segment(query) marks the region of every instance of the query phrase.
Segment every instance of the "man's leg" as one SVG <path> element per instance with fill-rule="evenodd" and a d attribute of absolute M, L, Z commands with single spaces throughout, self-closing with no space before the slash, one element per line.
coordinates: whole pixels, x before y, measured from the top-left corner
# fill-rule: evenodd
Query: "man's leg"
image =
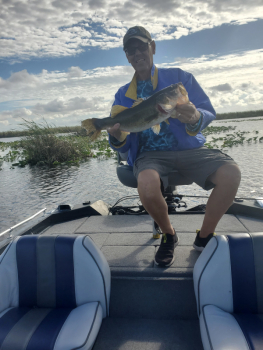
<path fill-rule="evenodd" d="M 163 267 L 167 267 L 173 264 L 175 258 L 174 251 L 179 241 L 176 233 L 171 225 L 168 215 L 168 208 L 165 200 L 162 195 L 160 185 L 160 179 L 159 175 L 157 171 L 152 169 L 145 169 L 139 173 L 137 180 L 138 180 L 138 191 L 142 204 L 149 214 L 159 226 L 163 233 L 161 242 L 154 259 L 155 263 L 156 264 Z"/>
<path fill-rule="evenodd" d="M 214 173 L 209 176 L 207 180 L 208 180 L 215 184 L 215 186 L 211 194 L 207 203 L 205 217 L 201 229 L 200 233 L 200 237 L 203 238 L 214 232 L 216 227 L 218 223 L 221 218 L 232 204 L 238 189 L 240 182 L 241 178 L 241 174 L 238 166 L 234 164 L 225 164 L 218 168 Z"/>
<path fill-rule="evenodd" d="M 169 219 L 168 214 L 168 208 L 165 200 L 162 194 L 160 186 L 160 179 L 159 175 L 157 171 L 152 169 L 147 169 L 140 172 L 138 176 L 138 191 L 142 204 L 149 214 L 159 226 L 163 233 L 174 235 L 174 231 Z"/>

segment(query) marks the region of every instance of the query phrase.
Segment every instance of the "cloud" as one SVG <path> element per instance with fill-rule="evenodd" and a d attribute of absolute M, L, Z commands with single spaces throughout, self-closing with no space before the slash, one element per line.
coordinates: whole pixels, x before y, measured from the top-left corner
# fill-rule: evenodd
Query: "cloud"
<path fill-rule="evenodd" d="M 78 77 L 76 78 L 81 77 L 85 74 L 84 73 L 82 69 L 78 67 L 73 67 L 73 66 L 69 68 L 68 77 L 71 78 Z"/>
<path fill-rule="evenodd" d="M 81 120 L 93 117 L 103 118 L 109 116 L 109 112 L 118 88 L 130 81 L 133 75 L 133 69 L 128 66 L 117 66 L 115 67 L 102 67 L 90 70 L 81 70 L 77 67 L 71 67 L 68 72 L 58 71 L 49 72 L 45 70 L 36 75 L 30 75 L 23 71 L 17 72 L 17 76 L 0 81 L 2 85 L 11 84 L 8 89 L 2 87 L 0 95 L 0 107 L 7 106 L 7 100 L 11 110 L 0 111 L 0 121 L 8 121 L 13 128 L 20 122 L 21 118 L 37 120 L 44 118 L 57 125 L 80 125 Z M 226 112 L 262 109 L 263 91 L 262 49 L 220 56 L 211 55 L 194 58 L 177 58 L 175 62 L 157 65 L 165 68 L 178 67 L 193 74 L 211 100 L 213 105 L 218 113 Z M 70 71 L 74 76 L 69 78 Z"/>
<path fill-rule="evenodd" d="M 26 69 L 23 70 L 19 72 L 13 73 L 12 73 L 10 77 L 6 80 L 5 80 L 0 77 L 0 89 L 11 89 L 15 86 L 29 85 L 33 85 L 35 86 L 40 83 L 38 78 L 37 77 L 33 75 L 28 73 Z"/>
<path fill-rule="evenodd" d="M 257 110 L 262 109 L 263 91 L 263 79 L 262 60 L 263 50 L 255 50 L 220 56 L 211 55 L 194 58 L 178 59 L 174 62 L 160 65 L 166 68 L 176 66 L 193 74 L 202 87 L 210 98 L 213 105 L 218 113 L 243 111 L 246 110 Z"/>
<path fill-rule="evenodd" d="M 29 1 L 9 0 L 2 1 L 1 8 L 2 12 L 0 24 L 1 40 L 1 48 L 0 57 L 11 62 L 25 60 L 34 57 L 54 57 L 73 56 L 82 52 L 87 47 L 98 47 L 102 49 L 107 49 L 121 46 L 122 38 L 128 27 L 140 24 L 145 26 L 152 33 L 154 40 L 169 40 L 193 33 L 208 28 L 219 26 L 224 23 L 229 23 L 238 25 L 263 18 L 263 6 L 261 0 L 248 1 L 244 0 L 213 0 L 209 1 L 199 0 L 190 0 L 186 2 L 175 0 L 169 0 L 162 2 L 158 0 L 131 0 L 123 2 L 119 0 L 92 0 L 86 1 L 74 0 L 47 0 Z"/>
<path fill-rule="evenodd" d="M 10 119 L 18 119 L 27 118 L 31 116 L 32 115 L 32 111 L 25 108 L 20 108 L 18 109 L 17 109 L 9 111 L 5 111 L 0 113 L 0 121 L 5 122 L 6 125 L 8 121 Z"/>
<path fill-rule="evenodd" d="M 231 85 L 227 83 L 223 84 L 222 84 L 215 86 L 211 87 L 212 90 L 219 91 L 231 91 L 232 89 Z"/>
<path fill-rule="evenodd" d="M 104 111 L 105 107 L 104 103 L 104 99 L 102 97 L 98 98 L 94 97 L 92 99 L 88 99 L 84 97 L 76 97 L 66 100 L 62 97 L 60 97 L 45 104 L 41 104 L 39 103 L 35 105 L 32 109 L 33 113 L 40 114 L 44 115 L 45 114 L 53 113 L 68 114 L 69 112 L 81 110 L 85 110 L 85 113 L 92 112 Z"/>

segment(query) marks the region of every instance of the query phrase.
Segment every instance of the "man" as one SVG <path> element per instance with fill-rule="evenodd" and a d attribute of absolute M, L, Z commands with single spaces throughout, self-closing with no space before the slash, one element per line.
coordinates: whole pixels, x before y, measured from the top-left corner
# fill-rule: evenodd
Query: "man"
<path fill-rule="evenodd" d="M 129 29 L 123 39 L 123 47 L 129 63 L 133 66 L 135 73 L 132 81 L 119 89 L 115 96 L 114 104 L 131 108 L 136 98 L 146 98 L 158 91 L 174 83 L 182 82 L 188 93 L 190 102 L 176 107 L 177 118 L 169 118 L 169 123 L 161 122 L 161 130 L 158 136 L 150 129 L 137 133 L 127 134 L 119 130 L 120 124 L 116 124 L 108 129 L 110 145 L 113 149 L 123 153 L 128 151 L 128 163 L 133 166 L 133 171 L 138 183 L 138 192 L 143 206 L 158 225 L 163 233 L 161 243 L 155 257 L 155 264 L 165 267 L 170 266 L 174 260 L 174 249 L 178 243 L 178 237 L 169 220 L 167 205 L 162 195 L 160 181 L 163 183 L 164 189 L 168 184 L 168 174 L 176 168 L 180 173 L 207 190 L 214 188 L 208 200 L 205 215 L 201 229 L 197 231 L 197 235 L 193 245 L 197 250 L 202 251 L 214 234 L 215 229 L 220 219 L 232 203 L 237 191 L 241 177 L 239 168 L 232 158 L 218 150 L 211 150 L 204 147 L 205 139 L 200 131 L 204 129 L 215 117 L 215 112 L 209 99 L 195 79 L 193 75 L 178 68 L 162 69 L 157 69 L 153 62 L 156 46 L 149 33 L 144 27 L 136 26 Z"/>

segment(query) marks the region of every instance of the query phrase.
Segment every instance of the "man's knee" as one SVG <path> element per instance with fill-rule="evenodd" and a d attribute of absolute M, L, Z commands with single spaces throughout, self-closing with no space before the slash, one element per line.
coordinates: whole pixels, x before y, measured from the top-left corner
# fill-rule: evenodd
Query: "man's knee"
<path fill-rule="evenodd" d="M 234 186 L 239 186 L 241 179 L 241 173 L 239 168 L 237 164 L 225 164 L 218 168 L 208 179 L 216 185 L 221 184 L 230 184 Z"/>
<path fill-rule="evenodd" d="M 157 171 L 153 169 L 147 169 L 145 170 L 144 170 L 139 173 L 137 181 L 138 185 L 138 191 L 140 195 L 142 194 L 148 196 L 154 196 L 155 193 L 160 191 L 160 186 L 161 184 L 159 175 Z"/>

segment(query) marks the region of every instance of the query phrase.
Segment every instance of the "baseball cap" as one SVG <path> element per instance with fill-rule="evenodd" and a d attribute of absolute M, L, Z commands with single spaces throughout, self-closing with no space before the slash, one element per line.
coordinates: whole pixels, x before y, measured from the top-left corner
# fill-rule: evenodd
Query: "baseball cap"
<path fill-rule="evenodd" d="M 138 39 L 146 43 L 147 42 L 152 41 L 152 39 L 150 33 L 143 27 L 139 26 L 135 26 L 130 28 L 129 28 L 127 32 L 123 38 L 123 44 L 124 50 L 127 45 L 128 41 L 133 38 Z"/>

